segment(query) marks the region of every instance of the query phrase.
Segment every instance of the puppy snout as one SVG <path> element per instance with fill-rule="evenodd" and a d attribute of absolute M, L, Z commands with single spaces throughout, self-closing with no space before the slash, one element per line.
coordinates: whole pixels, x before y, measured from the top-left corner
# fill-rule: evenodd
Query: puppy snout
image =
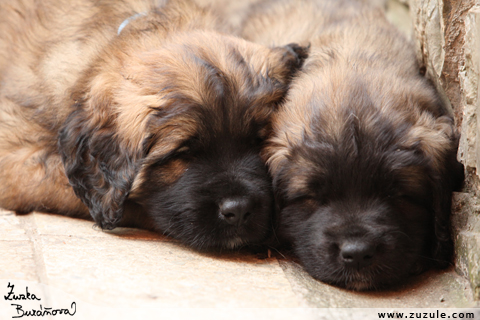
<path fill-rule="evenodd" d="M 341 247 L 340 253 L 340 257 L 346 267 L 353 268 L 359 270 L 372 264 L 375 256 L 376 250 L 376 246 L 373 244 L 365 241 L 361 241 L 348 241 L 344 243 Z"/>
<path fill-rule="evenodd" d="M 248 219 L 251 214 L 253 207 L 253 199 L 246 197 L 242 197 L 240 198 L 228 198 L 222 201 L 219 207 L 220 211 L 220 218 L 221 218 L 231 225 L 241 225 L 245 223 Z"/>

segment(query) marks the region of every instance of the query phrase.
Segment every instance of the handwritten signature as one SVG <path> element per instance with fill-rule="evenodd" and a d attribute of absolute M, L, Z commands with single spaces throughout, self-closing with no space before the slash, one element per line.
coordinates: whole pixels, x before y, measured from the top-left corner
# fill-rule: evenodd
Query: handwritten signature
<path fill-rule="evenodd" d="M 73 316 L 76 312 L 76 302 L 72 302 L 69 309 L 56 309 L 49 307 L 44 307 L 40 304 L 38 309 L 23 310 L 23 305 L 16 303 L 10 304 L 15 307 L 15 311 L 17 312 L 17 316 L 12 316 L 12 318 L 33 317 L 37 317 L 62 315 L 68 315 Z M 37 297 L 35 294 L 28 291 L 28 287 L 25 288 L 25 293 L 16 294 L 14 291 L 14 285 L 9 282 L 7 286 L 9 292 L 4 297 L 5 300 L 10 301 L 41 301 L 41 298 Z"/>

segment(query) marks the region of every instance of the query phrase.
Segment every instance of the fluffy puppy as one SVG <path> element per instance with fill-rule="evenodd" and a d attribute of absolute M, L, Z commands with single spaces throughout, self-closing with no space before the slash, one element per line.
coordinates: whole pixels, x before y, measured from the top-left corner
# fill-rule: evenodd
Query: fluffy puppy
<path fill-rule="evenodd" d="M 306 50 L 295 45 L 269 48 L 220 33 L 225 27 L 214 15 L 188 1 L 172 1 L 164 5 L 152 1 L 16 0 L 1 2 L 0 33 L 0 206 L 17 212 L 46 211 L 85 218 L 90 215 L 103 229 L 112 229 L 119 225 L 145 227 L 172 236 L 197 249 L 231 248 L 263 240 L 269 233 L 272 200 L 271 182 L 259 153 L 272 113 L 285 94 L 290 77 L 302 62 Z M 131 208 L 123 220 L 125 208 Z"/>
<path fill-rule="evenodd" d="M 306 269 L 313 277 L 322 281 L 355 290 L 377 289 L 400 282 L 410 274 L 431 266 L 446 267 L 450 263 L 452 248 L 449 222 L 452 189 L 460 188 L 463 180 L 463 167 L 456 159 L 458 139 L 450 112 L 446 110 L 434 89 L 419 71 L 412 46 L 385 18 L 383 12 L 360 1 L 282 0 L 262 2 L 254 8 L 243 26 L 243 36 L 249 40 L 268 45 L 278 45 L 292 41 L 311 44 L 310 54 L 304 66 L 292 83 L 284 105 L 273 117 L 273 133 L 264 151 L 274 183 L 279 209 L 277 234 L 293 246 L 293 250 Z"/>

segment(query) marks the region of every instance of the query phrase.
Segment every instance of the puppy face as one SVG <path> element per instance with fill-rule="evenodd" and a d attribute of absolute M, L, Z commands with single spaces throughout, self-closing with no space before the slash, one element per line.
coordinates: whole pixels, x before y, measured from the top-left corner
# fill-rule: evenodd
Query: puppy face
<path fill-rule="evenodd" d="M 330 78 L 328 83 L 303 79 L 292 91 L 285 109 L 274 121 L 275 133 L 266 149 L 280 205 L 280 219 L 279 234 L 286 237 L 308 272 L 318 280 L 355 290 L 377 289 L 397 283 L 409 275 L 430 266 L 447 266 L 452 248 L 448 224 L 452 190 L 459 187 L 463 178 L 463 167 L 455 160 L 457 141 L 450 117 L 434 115 L 438 101 L 430 88 L 421 82 L 394 88 L 384 88 L 388 94 L 377 92 L 364 82 L 346 72 L 340 76 Z M 292 115 L 302 109 L 302 117 Z M 313 88 L 323 88 L 317 91 L 305 91 Z M 405 93 L 409 94 L 409 100 L 404 99 Z"/>
<path fill-rule="evenodd" d="M 114 228 L 122 217 L 124 203 L 127 198 L 141 205 L 151 223 L 148 227 L 174 237 L 199 250 L 229 248 L 263 240 L 268 234 L 272 201 L 270 179 L 259 156 L 260 148 L 267 132 L 270 116 L 285 94 L 290 76 L 300 65 L 302 48 L 293 45 L 271 49 L 251 44 L 239 39 L 208 32 L 199 31 L 172 36 L 161 48 L 114 57 L 85 80 L 87 89 L 76 111 L 71 114 L 61 134 L 60 143 L 68 177 L 76 193 L 88 206 L 93 217 L 104 228 Z"/>

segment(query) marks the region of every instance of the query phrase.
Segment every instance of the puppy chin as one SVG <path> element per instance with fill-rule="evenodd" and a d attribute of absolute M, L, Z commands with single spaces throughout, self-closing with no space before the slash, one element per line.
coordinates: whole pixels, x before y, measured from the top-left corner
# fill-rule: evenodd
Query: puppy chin
<path fill-rule="evenodd" d="M 353 272 L 346 270 L 342 270 L 343 277 L 333 283 L 335 285 L 347 289 L 357 291 L 366 291 L 382 289 L 382 288 L 387 287 L 387 282 L 377 282 L 374 275 L 380 273 L 381 271 L 374 268 L 368 268 L 370 269 L 362 270 L 359 272 L 355 271 Z"/>
<path fill-rule="evenodd" d="M 360 291 L 365 291 L 372 288 L 370 283 L 364 282 L 353 282 L 353 283 L 348 284 L 346 288 L 351 290 Z"/>
<path fill-rule="evenodd" d="M 237 236 L 229 240 L 225 241 L 225 247 L 228 249 L 235 249 L 240 247 L 244 245 L 245 243 L 245 242 L 242 238 Z"/>
<path fill-rule="evenodd" d="M 361 275 L 359 278 L 351 281 L 347 282 L 345 288 L 350 290 L 361 291 L 366 291 L 372 289 L 374 287 L 372 282 L 370 278 L 364 277 L 362 279 Z"/>
<path fill-rule="evenodd" d="M 348 201 L 348 199 L 342 199 L 307 210 L 308 206 L 298 204 L 285 208 L 282 214 L 293 219 L 288 221 L 289 227 L 286 231 L 294 241 L 294 251 L 304 267 L 315 279 L 340 287 L 356 291 L 379 290 L 395 285 L 408 278 L 423 262 L 418 258 L 425 255 L 424 249 L 429 243 L 424 241 L 428 233 L 424 232 L 424 225 L 428 222 L 417 218 L 428 214 L 418 209 L 409 211 L 416 212 L 416 220 L 409 220 L 406 226 L 399 222 L 398 206 L 379 200 Z M 295 220 L 299 218 L 304 221 Z"/>
<path fill-rule="evenodd" d="M 365 291 L 380 290 L 386 288 L 399 282 L 401 278 L 393 276 L 386 278 L 379 279 L 378 275 L 382 273 L 382 269 L 373 267 L 356 271 L 348 270 L 342 267 L 338 266 L 335 278 L 323 278 L 323 274 L 315 277 L 315 273 L 311 273 L 317 280 L 336 286 L 350 290 L 357 291 Z"/>

